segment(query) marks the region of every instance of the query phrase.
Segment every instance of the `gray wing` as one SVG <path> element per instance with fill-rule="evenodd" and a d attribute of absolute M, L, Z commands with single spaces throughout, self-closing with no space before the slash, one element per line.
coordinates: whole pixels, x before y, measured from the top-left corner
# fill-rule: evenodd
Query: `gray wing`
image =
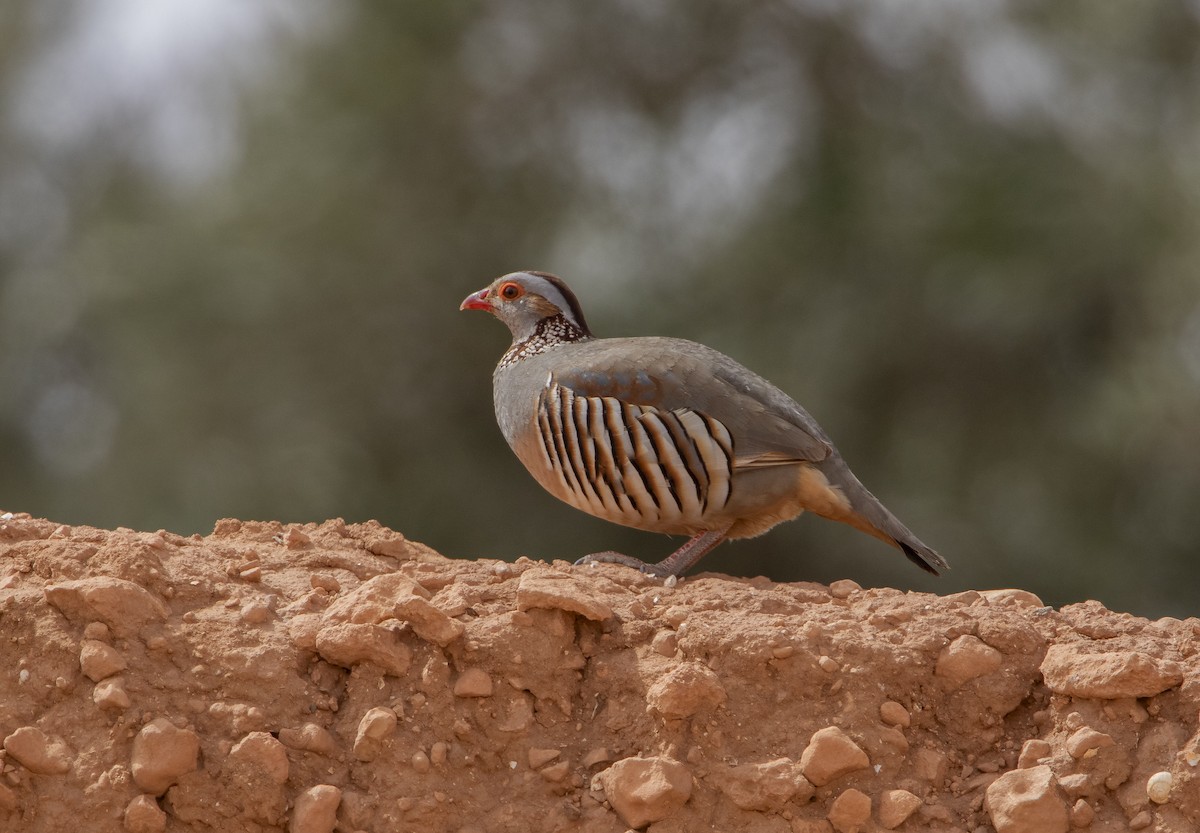
<path fill-rule="evenodd" d="M 832 453 L 832 444 L 809 414 L 778 388 L 721 353 L 695 343 L 679 339 L 641 338 L 621 340 L 610 345 L 600 340 L 568 371 L 554 373 L 554 382 L 586 397 L 610 397 L 625 403 L 666 411 L 687 410 L 719 422 L 731 437 L 736 468 L 821 462 Z"/>

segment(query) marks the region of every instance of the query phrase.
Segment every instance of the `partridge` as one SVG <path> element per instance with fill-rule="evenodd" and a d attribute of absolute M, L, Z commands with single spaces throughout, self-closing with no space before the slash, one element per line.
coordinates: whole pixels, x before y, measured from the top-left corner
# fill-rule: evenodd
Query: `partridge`
<path fill-rule="evenodd" d="M 507 325 L 514 339 L 493 373 L 494 410 L 502 433 L 521 462 L 547 491 L 574 507 L 604 520 L 643 530 L 690 537 L 687 542 L 663 561 L 651 565 L 617 552 L 596 553 L 579 560 L 621 563 L 662 577 L 682 574 L 723 540 L 756 536 L 806 511 L 850 525 L 897 548 L 922 569 L 935 574 L 948 563 L 914 535 L 859 482 L 823 430 L 803 408 L 775 386 L 718 351 L 687 340 L 657 337 L 595 338 L 590 331 L 577 298 L 563 280 L 545 272 L 509 273 L 466 298 L 459 308 L 489 311 Z"/>

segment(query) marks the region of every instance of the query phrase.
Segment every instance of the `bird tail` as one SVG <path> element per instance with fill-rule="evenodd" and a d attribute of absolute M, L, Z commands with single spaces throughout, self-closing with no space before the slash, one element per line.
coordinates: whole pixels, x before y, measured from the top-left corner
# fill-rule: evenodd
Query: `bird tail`
<path fill-rule="evenodd" d="M 922 569 L 934 575 L 939 575 L 941 570 L 949 569 L 949 564 L 934 550 L 919 539 L 868 490 L 861 483 L 841 458 L 836 455 L 820 464 L 830 483 L 840 488 L 850 503 L 850 511 L 831 518 L 848 524 L 901 550 L 909 560 Z"/>

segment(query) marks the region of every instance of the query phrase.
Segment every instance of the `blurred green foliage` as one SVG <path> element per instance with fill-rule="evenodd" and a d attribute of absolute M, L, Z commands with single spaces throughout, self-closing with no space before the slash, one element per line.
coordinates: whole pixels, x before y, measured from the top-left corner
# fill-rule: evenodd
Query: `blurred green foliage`
<path fill-rule="evenodd" d="M 665 334 L 700 340 L 731 354 L 789 391 L 824 424 L 865 483 L 955 567 L 947 577 L 930 580 L 872 538 L 810 518 L 716 551 L 702 567 L 784 580 L 840 578 L 946 592 L 972 587 L 1026 586 L 1054 605 L 1090 598 L 1147 615 L 1195 615 L 1200 555 L 1200 7 L 1193 3 L 844 2 L 736 3 L 629 0 L 610 4 L 466 3 L 423 4 L 126 0 L 122 3 L 10 3 L 0 17 L 0 504 L 70 523 L 201 532 L 223 516 L 298 521 L 375 518 L 452 556 L 569 558 L 612 547 L 655 561 L 678 543 L 597 522 L 545 496 L 510 454 L 491 419 L 490 372 L 508 339 L 499 323 L 456 311 L 463 295 L 519 267 L 553 270 L 571 281 L 600 335 Z"/>

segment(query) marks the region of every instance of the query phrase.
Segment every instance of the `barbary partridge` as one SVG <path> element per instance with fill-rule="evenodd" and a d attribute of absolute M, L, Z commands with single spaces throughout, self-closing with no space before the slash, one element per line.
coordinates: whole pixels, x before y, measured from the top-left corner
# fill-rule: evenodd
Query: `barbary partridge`
<path fill-rule="evenodd" d="M 755 536 L 806 511 L 848 524 L 902 550 L 909 559 L 932 574 L 949 565 L 936 552 L 919 540 L 860 483 L 814 418 L 784 392 L 725 355 L 693 341 L 663 337 L 594 338 L 575 295 L 558 276 L 533 271 L 508 274 L 467 297 L 459 308 L 489 311 L 508 326 L 514 339 L 494 371 L 494 406 L 500 429 L 519 459 L 547 491 L 576 508 L 602 519 L 643 530 L 691 537 L 665 560 L 653 565 L 616 552 L 596 553 L 579 560 L 621 563 L 661 577 L 680 575 L 723 540 Z"/>

